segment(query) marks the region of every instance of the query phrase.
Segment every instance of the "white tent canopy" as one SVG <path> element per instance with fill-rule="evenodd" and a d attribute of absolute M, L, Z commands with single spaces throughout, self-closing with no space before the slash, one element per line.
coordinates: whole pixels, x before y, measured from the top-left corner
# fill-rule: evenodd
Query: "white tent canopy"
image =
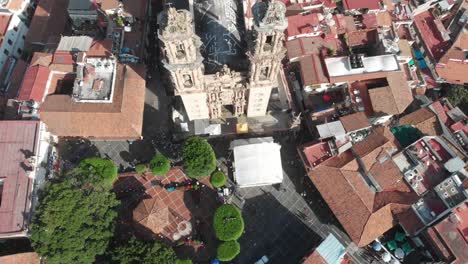
<path fill-rule="evenodd" d="M 233 149 L 234 155 L 234 162 L 235 166 L 234 177 L 239 187 L 250 187 L 276 184 L 282 182 L 283 178 L 283 173 L 280 154 L 280 144 L 274 143 L 272 137 L 267 137 L 265 138 L 256 138 L 244 140 L 236 140 L 231 143 L 231 149 Z"/>

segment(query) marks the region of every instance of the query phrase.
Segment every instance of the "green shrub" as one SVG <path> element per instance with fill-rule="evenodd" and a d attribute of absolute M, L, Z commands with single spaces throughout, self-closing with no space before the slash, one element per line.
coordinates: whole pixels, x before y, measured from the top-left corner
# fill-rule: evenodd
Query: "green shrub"
<path fill-rule="evenodd" d="M 164 176 L 170 169 L 170 160 L 163 155 L 161 154 L 156 154 L 150 162 L 150 169 L 153 175 L 160 176 Z"/>
<path fill-rule="evenodd" d="M 216 168 L 216 157 L 214 152 L 210 144 L 205 140 L 201 138 L 197 137 L 191 137 L 185 143 L 182 155 L 183 159 L 184 167 L 186 173 L 189 177 L 196 178 L 200 178 L 205 177 L 211 174 Z"/>
<path fill-rule="evenodd" d="M 193 263 L 192 260 L 188 259 L 177 259 L 175 263 L 176 264 L 191 264 Z"/>
<path fill-rule="evenodd" d="M 226 177 L 224 173 L 221 171 L 215 171 L 211 176 L 211 177 L 210 181 L 213 187 L 218 188 L 219 188 L 225 185 L 226 181 Z"/>
<path fill-rule="evenodd" d="M 94 185 L 98 184 L 99 185 L 112 185 L 113 181 L 117 178 L 117 174 L 118 170 L 116 165 L 110 160 L 97 157 L 92 158 L 84 159 L 79 164 L 77 168 L 78 169 L 77 174 L 86 177 L 80 180 L 86 181 Z"/>
<path fill-rule="evenodd" d="M 216 209 L 214 216 L 213 224 L 216 237 L 220 240 L 225 241 L 237 240 L 241 236 L 244 229 L 244 222 L 242 216 L 240 212 L 237 208 L 230 204 L 224 204 Z"/>
<path fill-rule="evenodd" d="M 139 164 L 135 166 L 135 171 L 140 174 L 142 174 L 146 172 L 147 168 L 148 167 L 144 164 Z"/>
<path fill-rule="evenodd" d="M 230 261 L 234 259 L 240 252 L 240 244 L 236 241 L 228 241 L 220 244 L 217 249 L 217 258 L 221 261 Z"/>

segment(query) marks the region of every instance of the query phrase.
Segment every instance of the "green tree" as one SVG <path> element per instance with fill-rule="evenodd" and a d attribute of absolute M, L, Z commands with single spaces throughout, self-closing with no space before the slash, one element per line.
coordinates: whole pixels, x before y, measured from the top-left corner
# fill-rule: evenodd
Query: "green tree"
<path fill-rule="evenodd" d="M 188 259 L 178 259 L 175 264 L 191 264 L 193 263 L 192 260 Z"/>
<path fill-rule="evenodd" d="M 215 232 L 216 237 L 220 240 L 225 241 L 229 241 L 236 240 L 242 235 L 244 228 L 244 222 L 242 216 L 240 212 L 237 208 L 230 204 L 224 204 L 216 209 L 214 216 L 213 225 Z"/>
<path fill-rule="evenodd" d="M 104 253 L 109 241 L 113 237 L 114 221 L 117 215 L 115 208 L 119 203 L 114 194 L 107 191 L 95 191 L 92 189 L 84 189 L 71 183 L 71 181 L 65 179 L 65 181 L 47 184 L 35 214 L 30 228 L 32 245 L 36 252 L 46 258 L 47 263 L 93 263 L 96 256 Z"/>
<path fill-rule="evenodd" d="M 215 171 L 211 176 L 210 181 L 213 187 L 218 188 L 219 188 L 225 185 L 226 181 L 226 177 L 224 173 L 221 171 Z"/>
<path fill-rule="evenodd" d="M 220 244 L 217 249 L 217 258 L 221 261 L 230 261 L 234 259 L 240 252 L 240 244 L 236 241 L 228 241 Z"/>
<path fill-rule="evenodd" d="M 158 153 L 159 154 L 156 154 L 150 162 L 150 169 L 153 175 L 160 176 L 164 176 L 170 169 L 170 160 L 163 155 Z"/>
<path fill-rule="evenodd" d="M 144 164 L 139 164 L 135 166 L 135 171 L 140 174 L 142 174 L 146 172 L 147 168 L 148 167 Z"/>
<path fill-rule="evenodd" d="M 464 111 L 468 110 L 468 88 L 466 88 L 462 86 L 452 86 L 448 88 L 447 89 L 447 97 L 452 105 L 454 106 L 458 106 Z"/>
<path fill-rule="evenodd" d="M 185 143 L 182 155 L 183 159 L 184 168 L 186 173 L 189 177 L 196 178 L 200 178 L 205 177 L 211 174 L 216 168 L 216 157 L 214 152 L 210 144 L 205 140 L 199 137 L 191 137 Z"/>
<path fill-rule="evenodd" d="M 125 264 L 138 264 L 142 263 L 149 264 L 172 264 L 177 263 L 177 258 L 175 253 L 173 249 L 166 246 L 158 242 L 145 242 L 132 238 L 125 243 L 111 250 L 111 258 L 114 263 Z"/>
<path fill-rule="evenodd" d="M 100 185 L 104 186 L 111 187 L 113 182 L 117 178 L 117 174 L 118 170 L 116 165 L 110 160 L 97 157 L 93 157 L 81 161 L 75 170 L 71 171 L 71 177 L 75 177 L 81 183 L 89 183 L 93 185 Z"/>

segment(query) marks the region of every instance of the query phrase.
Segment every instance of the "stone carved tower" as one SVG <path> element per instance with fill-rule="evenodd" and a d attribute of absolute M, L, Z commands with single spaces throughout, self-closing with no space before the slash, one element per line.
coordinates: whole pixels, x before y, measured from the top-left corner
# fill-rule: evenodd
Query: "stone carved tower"
<path fill-rule="evenodd" d="M 192 17 L 190 12 L 186 10 L 177 10 L 174 8 L 168 8 L 162 15 L 160 23 L 161 28 L 158 33 L 162 50 L 163 64 L 170 74 L 175 90 L 175 94 L 181 97 L 190 120 L 209 118 L 207 103 L 207 96 L 204 90 L 204 74 L 203 59 L 200 53 L 201 42 L 199 37 L 194 33 L 192 25 Z"/>
<path fill-rule="evenodd" d="M 266 114 L 268 104 L 272 88 L 277 86 L 277 82 L 278 74 L 281 68 L 281 60 L 284 58 L 286 50 L 283 45 L 284 31 L 289 25 L 285 16 L 286 8 L 282 2 L 272 0 L 263 16 L 258 21 L 254 26 L 254 36 L 256 36 L 256 42 L 249 54 L 250 66 L 249 89 L 247 113 L 248 116 L 262 116 Z"/>
<path fill-rule="evenodd" d="M 284 4 L 276 0 L 271 0 L 268 8 L 264 8 L 259 12 L 252 31 L 256 40 L 247 54 L 250 62 L 250 72 L 234 72 L 226 65 L 218 73 L 205 75 L 202 56 L 200 52 L 201 40 L 195 33 L 192 26 L 192 14 L 188 11 L 169 8 L 159 18 L 160 29 L 158 33 L 161 45 L 162 63 L 170 74 L 176 95 L 181 97 L 189 120 L 204 119 L 214 119 L 223 117 L 224 106 L 230 106 L 233 115 L 238 116 L 247 113 L 248 116 L 262 116 L 266 114 L 272 88 L 279 86 L 277 79 L 286 50 L 283 46 L 284 31 L 287 27 L 287 20 L 285 16 L 286 8 Z M 267 6 L 262 1 L 263 7 Z"/>

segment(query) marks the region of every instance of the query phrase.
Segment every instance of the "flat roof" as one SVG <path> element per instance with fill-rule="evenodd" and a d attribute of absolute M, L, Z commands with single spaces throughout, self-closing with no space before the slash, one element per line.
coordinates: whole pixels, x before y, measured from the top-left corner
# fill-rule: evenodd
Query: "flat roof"
<path fill-rule="evenodd" d="M 340 57 L 336 57 L 326 58 L 325 61 L 329 75 L 332 77 L 360 74 L 389 71 L 398 71 L 399 67 L 398 61 L 394 55 L 380 55 L 382 56 L 362 57 L 363 68 L 352 69 L 348 56 Z"/>
<path fill-rule="evenodd" d="M 77 77 L 73 89 L 73 97 L 79 101 L 93 102 L 94 101 L 112 101 L 112 95 L 116 70 L 116 60 L 109 58 L 86 58 L 86 64 L 78 64 L 77 69 Z"/>
<path fill-rule="evenodd" d="M 36 145 L 39 129 L 39 121 L 1 121 L 0 126 L 0 164 L 0 180 L 3 184 L 0 208 L 0 236 L 25 231 L 28 214 L 30 209 L 30 193 L 32 189 L 33 181 L 28 175 L 27 170 L 33 170 L 27 159 L 35 155 L 37 151 Z"/>

